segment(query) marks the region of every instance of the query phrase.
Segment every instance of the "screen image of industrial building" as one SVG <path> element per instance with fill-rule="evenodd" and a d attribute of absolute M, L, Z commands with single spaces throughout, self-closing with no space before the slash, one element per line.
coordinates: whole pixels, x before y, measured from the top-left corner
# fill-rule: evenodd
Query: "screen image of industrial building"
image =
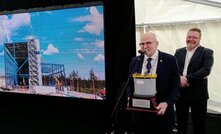
<path fill-rule="evenodd" d="M 5 56 L 4 54 L 5 68 L 5 85 L 4 89 L 9 91 L 20 92 L 35 93 L 44 94 L 61 93 L 65 93 L 66 80 L 65 79 L 65 69 L 63 64 L 55 64 L 43 63 L 41 62 L 40 45 L 39 40 L 35 39 L 29 39 L 25 42 L 7 43 L 5 43 L 4 48 Z"/>
<path fill-rule="evenodd" d="M 79 85 L 78 79 L 75 80 L 77 81 L 76 85 L 73 85 L 74 81 L 70 82 L 70 78 L 68 86 L 67 78 L 65 72 L 65 68 L 64 64 L 60 64 L 48 63 L 43 60 L 40 50 L 40 41 L 37 39 L 28 39 L 24 42 L 4 43 L 4 59 L 5 75 L 0 77 L 0 91 L 12 92 L 19 93 L 36 94 L 47 95 L 67 97 L 81 98 L 98 99 L 104 99 L 105 95 L 99 93 L 93 92 L 95 91 L 94 80 L 82 80 L 83 82 L 92 83 L 84 89 L 93 89 L 88 92 L 83 92 L 76 90 Z M 91 88 L 90 85 L 94 85 Z"/>

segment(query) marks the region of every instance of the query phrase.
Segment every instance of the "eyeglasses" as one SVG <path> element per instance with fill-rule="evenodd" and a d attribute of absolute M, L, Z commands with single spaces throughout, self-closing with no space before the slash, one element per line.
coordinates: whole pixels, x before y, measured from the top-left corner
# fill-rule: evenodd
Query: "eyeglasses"
<path fill-rule="evenodd" d="M 155 41 L 151 42 L 145 42 L 139 43 L 140 46 L 149 45 L 153 44 Z"/>

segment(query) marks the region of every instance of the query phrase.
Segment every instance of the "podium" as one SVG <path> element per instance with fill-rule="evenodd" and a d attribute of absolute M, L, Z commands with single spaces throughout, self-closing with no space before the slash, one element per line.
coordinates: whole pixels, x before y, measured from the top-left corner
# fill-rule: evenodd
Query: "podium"
<path fill-rule="evenodd" d="M 133 96 L 128 98 L 128 103 L 126 109 L 126 110 L 142 112 L 147 112 L 156 113 L 158 112 L 156 108 L 157 104 L 156 103 L 156 96 L 155 98 L 156 92 L 156 81 L 157 75 L 155 74 L 149 74 L 145 75 L 137 74 L 133 74 L 132 76 L 134 79 L 134 92 Z"/>

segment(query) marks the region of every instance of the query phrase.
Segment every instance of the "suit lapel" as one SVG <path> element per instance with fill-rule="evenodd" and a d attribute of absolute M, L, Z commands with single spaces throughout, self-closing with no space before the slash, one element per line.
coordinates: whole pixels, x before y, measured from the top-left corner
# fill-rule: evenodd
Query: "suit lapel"
<path fill-rule="evenodd" d="M 183 48 L 180 53 L 180 57 L 182 58 L 177 58 L 181 60 L 179 61 L 183 67 L 185 63 L 186 53 L 187 52 L 186 48 Z"/>
<path fill-rule="evenodd" d="M 194 62 L 201 53 L 203 48 L 201 46 L 197 48 L 192 57 L 189 64 L 190 65 Z"/>
<path fill-rule="evenodd" d="M 163 70 L 164 69 L 162 65 L 163 65 L 164 59 L 164 57 L 163 57 L 161 52 L 159 50 L 158 64 L 157 62 L 158 66 L 157 64 L 156 74 L 160 74 L 161 70 Z"/>

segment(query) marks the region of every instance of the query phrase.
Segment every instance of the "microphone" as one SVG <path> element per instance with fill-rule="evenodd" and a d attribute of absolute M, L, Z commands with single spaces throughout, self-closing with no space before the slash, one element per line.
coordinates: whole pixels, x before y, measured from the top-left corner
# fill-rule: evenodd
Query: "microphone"
<path fill-rule="evenodd" d="M 147 53 L 146 52 L 146 50 L 138 50 L 138 53 L 143 54 Z"/>

